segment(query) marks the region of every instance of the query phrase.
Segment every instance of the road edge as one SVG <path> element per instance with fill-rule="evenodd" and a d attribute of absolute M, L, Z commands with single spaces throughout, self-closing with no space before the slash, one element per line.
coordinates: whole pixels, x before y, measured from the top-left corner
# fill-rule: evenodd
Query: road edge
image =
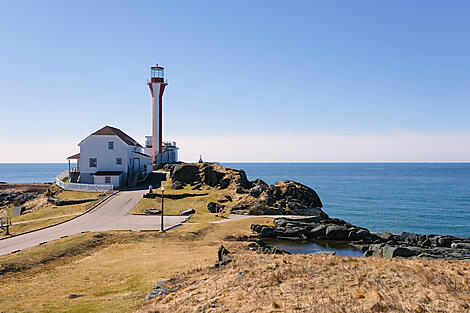
<path fill-rule="evenodd" d="M 46 226 L 36 229 L 28 231 L 14 235 L 12 235 L 8 237 L 0 238 L 0 241 L 27 234 L 45 229 L 57 226 L 75 219 L 84 215 L 88 213 L 93 210 L 107 200 L 116 195 L 121 191 L 117 191 L 109 195 L 104 198 L 87 210 L 69 219 L 59 222 L 58 223 Z"/>

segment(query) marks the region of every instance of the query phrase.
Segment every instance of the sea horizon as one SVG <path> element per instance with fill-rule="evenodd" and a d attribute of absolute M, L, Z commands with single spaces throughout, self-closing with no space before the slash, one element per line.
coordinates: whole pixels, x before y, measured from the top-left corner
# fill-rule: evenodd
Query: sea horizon
<path fill-rule="evenodd" d="M 323 209 L 328 215 L 343 219 L 376 232 L 385 231 L 399 233 L 404 231 L 420 233 L 447 234 L 458 236 L 470 236 L 470 175 L 470 163 L 401 163 L 397 162 L 389 163 L 366 162 L 360 163 L 323 163 L 319 162 L 299 163 L 279 162 L 275 163 L 245 162 L 229 163 L 220 161 L 221 165 L 244 170 L 249 180 L 260 178 L 270 185 L 283 180 L 293 180 L 310 187 L 318 193 L 323 203 Z M 68 163 L 0 163 L 0 182 L 15 183 L 49 183 L 54 181 L 56 175 L 68 168 Z"/>

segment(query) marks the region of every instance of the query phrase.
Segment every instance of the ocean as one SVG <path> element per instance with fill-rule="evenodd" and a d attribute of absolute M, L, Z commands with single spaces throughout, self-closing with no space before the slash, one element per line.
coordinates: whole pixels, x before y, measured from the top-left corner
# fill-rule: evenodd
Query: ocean
<path fill-rule="evenodd" d="M 405 231 L 426 234 L 445 234 L 470 237 L 470 163 L 457 164 L 453 163 L 438 164 L 430 163 L 383 163 L 349 163 L 345 164 L 333 163 L 223 163 L 222 165 L 245 170 L 250 180 L 260 178 L 270 184 L 287 179 L 298 181 L 314 189 L 319 195 L 324 205 L 323 209 L 329 216 L 343 219 L 353 224 L 364 227 L 375 232 L 385 231 L 399 233 Z M 53 182 L 57 174 L 67 169 L 67 164 L 55 163 L 53 164 L 0 164 L 0 182 L 16 183 L 33 182 Z"/>
<path fill-rule="evenodd" d="M 355 225 L 367 227 L 370 231 L 400 233 L 405 231 L 423 234 L 445 234 L 470 237 L 470 163 L 457 164 L 451 163 L 439 164 L 423 163 L 396 164 L 360 163 L 341 164 L 337 163 L 308 163 L 304 164 L 294 163 L 225 163 L 226 166 L 244 169 L 249 179 L 261 178 L 269 184 L 288 179 L 300 182 L 314 189 L 320 197 L 324 205 L 323 209 L 329 216 L 343 219 Z"/>

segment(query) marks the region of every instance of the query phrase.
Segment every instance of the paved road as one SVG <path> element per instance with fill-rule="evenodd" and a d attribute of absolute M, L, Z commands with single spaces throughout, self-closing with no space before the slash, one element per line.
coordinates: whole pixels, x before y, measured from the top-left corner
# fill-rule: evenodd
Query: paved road
<path fill-rule="evenodd" d="M 19 236 L 9 238 L 4 240 L 0 240 L 0 255 L 4 255 L 17 250 L 21 250 L 38 245 L 43 242 L 47 242 L 86 231 L 106 231 L 120 229 L 133 230 L 135 231 L 145 229 L 160 229 L 160 216 L 148 216 L 128 215 L 127 213 L 138 203 L 142 196 L 147 191 L 143 190 L 137 190 L 133 191 L 122 191 L 106 200 L 92 211 L 73 220 L 56 226 Z M 188 217 L 180 216 L 166 216 L 164 220 L 165 229 L 183 222 Z"/>

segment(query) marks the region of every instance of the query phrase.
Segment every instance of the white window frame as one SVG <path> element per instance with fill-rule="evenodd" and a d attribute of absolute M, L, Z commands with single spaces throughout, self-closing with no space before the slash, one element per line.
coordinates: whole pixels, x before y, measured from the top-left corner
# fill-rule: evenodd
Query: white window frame
<path fill-rule="evenodd" d="M 123 160 L 121 159 L 123 158 L 116 158 L 116 165 L 122 165 Z M 119 163 L 118 161 L 119 159 Z"/>
<path fill-rule="evenodd" d="M 109 176 L 105 176 L 105 184 L 110 184 L 111 182 L 111 177 Z"/>
<path fill-rule="evenodd" d="M 114 150 L 114 141 L 108 141 L 108 150 Z"/>

